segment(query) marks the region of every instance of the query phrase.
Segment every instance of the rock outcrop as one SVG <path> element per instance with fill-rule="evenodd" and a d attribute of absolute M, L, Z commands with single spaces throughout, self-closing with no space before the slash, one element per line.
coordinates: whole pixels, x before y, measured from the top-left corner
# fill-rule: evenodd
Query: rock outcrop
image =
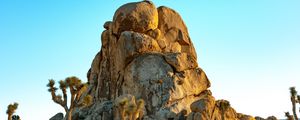
<path fill-rule="evenodd" d="M 112 21 L 107 22 L 102 26 L 106 29 L 102 33 L 101 38 L 102 46 L 100 52 L 95 56 L 88 74 L 89 89 L 87 93 L 94 97 L 94 103 L 90 108 L 77 109 L 73 114 L 75 120 L 105 120 L 120 119 L 118 111 L 118 106 L 114 103 L 122 96 L 131 95 L 138 99 L 143 99 L 145 102 L 143 116 L 137 116 L 146 120 L 168 120 L 172 119 L 179 120 L 241 120 L 253 120 L 254 118 L 250 116 L 238 113 L 231 107 L 228 101 L 224 100 L 216 100 L 209 89 L 210 83 L 205 73 L 197 63 L 197 56 L 192 41 L 189 36 L 188 29 L 179 14 L 175 11 L 167 7 L 162 6 L 157 8 L 151 1 L 144 1 L 125 4 L 118 9 L 115 14 Z"/>
<path fill-rule="evenodd" d="M 261 117 L 256 116 L 255 119 L 258 120 L 279 120 L 274 116 L 270 116 L 265 119 Z"/>
<path fill-rule="evenodd" d="M 63 113 L 57 113 L 57 114 L 50 118 L 49 120 L 62 120 L 64 117 Z"/>

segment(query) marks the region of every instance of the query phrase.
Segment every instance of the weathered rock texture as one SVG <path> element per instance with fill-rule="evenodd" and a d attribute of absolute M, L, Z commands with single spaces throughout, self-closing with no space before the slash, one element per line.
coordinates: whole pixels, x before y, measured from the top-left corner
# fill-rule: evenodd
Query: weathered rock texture
<path fill-rule="evenodd" d="M 222 105 L 222 101 L 216 101 L 209 90 L 210 83 L 204 71 L 199 67 L 195 50 L 189 35 L 187 27 L 178 13 L 171 9 L 163 6 L 156 8 L 152 2 L 146 1 L 129 3 L 122 6 L 117 10 L 113 18 L 113 21 L 109 21 L 104 24 L 105 29 L 102 33 L 101 38 L 102 46 L 100 52 L 95 56 L 88 74 L 89 89 L 88 93 L 94 97 L 94 103 L 90 108 L 78 109 L 74 112 L 74 119 L 83 120 L 107 120 L 116 119 L 116 106 L 113 102 L 121 95 L 131 94 L 136 98 L 145 100 L 145 111 L 143 119 L 148 120 L 186 119 L 191 120 L 220 120 L 223 118 L 227 120 L 253 120 L 253 117 L 237 113 L 230 105 L 225 108 Z"/>

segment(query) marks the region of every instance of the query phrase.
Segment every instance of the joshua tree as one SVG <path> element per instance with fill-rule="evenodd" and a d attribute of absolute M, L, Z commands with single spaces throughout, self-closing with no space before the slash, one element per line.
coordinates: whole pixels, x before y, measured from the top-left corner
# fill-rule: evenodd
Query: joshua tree
<path fill-rule="evenodd" d="M 292 103 L 292 107 L 293 115 L 296 120 L 298 120 L 297 114 L 296 111 L 296 104 L 297 100 L 296 102 L 297 90 L 296 92 L 295 87 L 290 87 L 290 90 L 291 98 L 290 98 Z"/>
<path fill-rule="evenodd" d="M 137 119 L 142 120 L 144 113 L 144 109 L 145 103 L 143 99 L 139 99 L 137 102 L 137 107 L 136 112 L 135 110 L 132 117 L 134 117 L 131 119 L 136 120 Z"/>
<path fill-rule="evenodd" d="M 128 103 L 128 99 L 126 98 L 121 99 L 117 104 L 117 108 L 119 113 L 119 115 L 121 119 L 121 120 L 125 120 L 125 110 Z"/>
<path fill-rule="evenodd" d="M 118 99 L 116 103 L 117 107 L 116 105 L 118 111 L 120 120 L 142 120 L 144 113 L 144 109 L 145 103 L 143 99 L 140 99 L 135 102 L 135 99 L 131 99 L 131 102 L 127 97 L 123 97 L 125 98 L 119 99 Z"/>
<path fill-rule="evenodd" d="M 297 103 L 300 104 L 300 95 L 297 95 Z M 299 111 L 300 113 L 300 109 L 299 107 Z"/>
<path fill-rule="evenodd" d="M 76 77 L 69 77 L 64 80 L 59 81 L 60 86 L 59 87 L 62 91 L 63 95 L 63 99 L 61 95 L 56 95 L 56 92 L 57 88 L 53 85 L 55 85 L 55 81 L 52 79 L 50 79 L 48 84 L 46 85 L 49 87 L 48 91 L 51 92 L 52 100 L 63 107 L 66 113 L 66 116 L 67 120 L 72 120 L 72 113 L 75 107 L 84 107 L 89 106 L 92 102 L 92 98 L 90 95 L 86 95 L 81 101 L 82 94 L 87 90 L 87 84 L 83 84 L 80 79 L 79 79 Z M 67 96 L 67 88 L 71 89 L 70 90 L 71 96 L 70 103 L 70 107 L 68 107 L 67 102 L 68 97 Z"/>
<path fill-rule="evenodd" d="M 15 102 L 14 104 L 10 104 L 8 105 L 6 113 L 8 114 L 8 120 L 12 120 L 12 116 L 14 112 L 15 114 L 15 112 L 18 107 L 18 103 Z"/>
<path fill-rule="evenodd" d="M 134 118 L 133 114 L 135 114 L 133 113 L 137 111 L 137 105 L 135 103 L 131 102 L 132 103 L 129 103 L 127 107 L 126 112 L 128 115 L 129 120 L 136 120 L 132 118 Z"/>
<path fill-rule="evenodd" d="M 217 105 L 220 110 L 222 114 L 222 120 L 225 120 L 225 112 L 230 106 L 230 105 L 229 101 L 225 100 L 218 100 L 217 103 Z"/>
<path fill-rule="evenodd" d="M 287 117 L 287 120 L 294 120 L 293 116 L 292 115 L 291 116 L 289 112 L 285 112 L 285 116 Z"/>

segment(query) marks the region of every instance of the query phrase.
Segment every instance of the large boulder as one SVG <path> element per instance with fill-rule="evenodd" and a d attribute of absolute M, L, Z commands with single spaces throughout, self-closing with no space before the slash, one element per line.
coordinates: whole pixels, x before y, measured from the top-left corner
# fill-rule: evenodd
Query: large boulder
<path fill-rule="evenodd" d="M 190 106 L 192 112 L 207 113 L 212 113 L 213 108 L 214 110 L 215 105 L 215 101 L 214 97 L 210 96 L 208 96 L 203 98 L 199 100 L 198 100 L 191 104 L 191 108 Z M 209 114 L 208 116 L 210 117 L 211 115 Z"/>
<path fill-rule="evenodd" d="M 170 8 L 163 6 L 157 8 L 159 21 L 158 27 L 160 30 L 162 34 L 166 34 L 167 32 L 173 28 L 176 28 L 186 34 L 188 34 L 188 30 L 180 15 L 174 10 Z"/>
<path fill-rule="evenodd" d="M 158 24 L 158 13 L 156 8 L 152 2 L 148 1 L 143 1 L 141 2 L 135 2 L 126 4 L 120 7 L 115 13 L 113 19 L 113 25 L 112 29 L 114 34 L 119 35 L 124 31 L 133 31 L 143 33 L 147 32 L 147 31 L 152 29 L 153 30 L 157 28 Z"/>
<path fill-rule="evenodd" d="M 237 116 L 239 120 L 257 120 L 255 118 L 249 115 L 246 115 L 241 113 L 237 113 Z"/>
<path fill-rule="evenodd" d="M 163 6 L 157 8 L 158 13 L 158 17 L 159 21 L 158 28 L 161 32 L 161 39 L 163 39 L 167 47 L 166 47 L 164 51 L 167 52 L 178 52 L 173 50 L 176 48 L 175 50 L 180 50 L 179 52 L 182 52 L 187 53 L 193 57 L 195 60 L 197 57 L 196 52 L 192 43 L 191 39 L 190 39 L 188 30 L 184 22 L 179 14 L 174 10 L 170 8 Z"/>
<path fill-rule="evenodd" d="M 123 94 L 131 94 L 137 97 L 137 98 L 141 98 L 145 100 L 147 104 L 146 103 L 146 108 L 149 114 L 160 114 L 158 111 L 164 106 L 166 105 L 170 98 L 170 94 L 169 91 L 173 88 L 174 84 L 172 77 L 173 70 L 170 65 L 167 64 L 164 60 L 162 56 L 158 54 L 145 54 L 138 57 L 131 62 L 126 68 L 124 74 L 124 81 L 122 85 L 122 88 Z M 139 91 L 141 92 L 136 92 Z"/>
<path fill-rule="evenodd" d="M 166 56 L 165 57 L 166 61 L 176 69 L 176 71 L 180 72 L 188 69 L 194 69 L 198 67 L 198 65 L 196 59 L 194 59 L 194 58 L 189 55 L 191 54 L 183 53 L 168 53 L 164 55 Z"/>
<path fill-rule="evenodd" d="M 119 50 L 117 54 L 115 55 L 120 56 L 124 58 L 119 58 L 124 60 L 126 61 L 131 60 L 132 60 L 132 56 L 133 57 L 140 54 L 152 52 L 160 52 L 161 50 L 156 40 L 144 34 L 131 31 L 124 31 L 121 35 L 118 41 L 118 47 L 117 49 Z M 118 54 L 119 53 L 121 54 Z"/>

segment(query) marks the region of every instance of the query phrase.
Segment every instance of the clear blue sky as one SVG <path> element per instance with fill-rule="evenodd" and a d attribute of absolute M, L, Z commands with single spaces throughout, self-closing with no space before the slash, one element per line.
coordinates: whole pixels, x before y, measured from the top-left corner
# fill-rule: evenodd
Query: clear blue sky
<path fill-rule="evenodd" d="M 197 51 L 199 64 L 206 72 L 211 81 L 213 95 L 218 99 L 222 98 L 230 100 L 232 106 L 239 112 L 266 117 L 272 115 L 282 118 L 284 111 L 290 111 L 291 107 L 289 100 L 289 86 L 296 86 L 300 92 L 300 0 L 294 0 L 193 0 L 185 1 L 157 0 L 153 2 L 158 6 L 163 5 L 171 7 L 180 13 L 189 29 L 190 35 Z M 0 90 L 0 119 L 6 119 L 5 111 L 8 104 L 15 101 L 20 103 L 17 113 L 25 120 L 46 120 L 58 112 L 63 111 L 60 106 L 51 101 L 51 97 L 47 90 L 46 85 L 49 78 L 59 80 L 69 76 L 75 75 L 86 81 L 86 74 L 94 57 L 101 47 L 100 35 L 103 30 L 102 26 L 104 22 L 112 19 L 114 11 L 121 5 L 130 1 L 120 0 L 105 1 L 97 0 L 82 1 L 66 0 L 0 0 L 0 75 L 1 79 Z"/>

